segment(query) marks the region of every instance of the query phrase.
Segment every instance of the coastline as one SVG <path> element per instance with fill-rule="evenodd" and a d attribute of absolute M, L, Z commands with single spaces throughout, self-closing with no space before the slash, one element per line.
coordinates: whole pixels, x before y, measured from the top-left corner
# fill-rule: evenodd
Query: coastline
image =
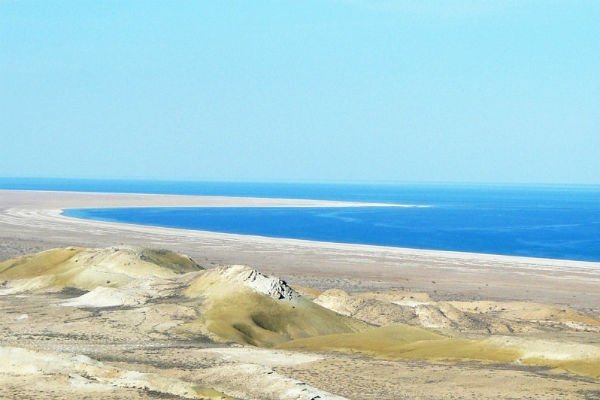
<path fill-rule="evenodd" d="M 398 288 L 428 291 L 443 299 L 475 298 L 479 297 L 550 302 L 572 305 L 576 307 L 596 307 L 600 302 L 600 263 L 594 262 L 535 258 L 511 256 L 324 242 L 221 233 L 88 220 L 64 216 L 62 210 L 68 208 L 135 207 L 185 206 L 212 207 L 242 206 L 247 207 L 329 207 L 366 206 L 380 204 L 261 198 L 71 192 L 0 190 L 0 231 L 7 245 L 0 252 L 3 259 L 24 253 L 30 248 L 35 249 L 74 245 L 84 246 L 141 245 L 166 248 L 186 253 L 208 266 L 227 264 L 246 264 L 260 266 L 266 271 L 277 274 L 299 284 L 313 284 L 325 288 L 342 283 L 350 290 Z"/>
<path fill-rule="evenodd" d="M 104 192 L 85 192 L 19 189 L 19 190 L 0 189 L 0 202 L 3 197 L 20 197 L 19 194 L 50 194 L 64 201 L 86 201 L 85 207 L 61 207 L 62 210 L 70 208 L 81 208 L 148 207 L 316 207 L 388 207 L 411 208 L 428 208 L 432 206 L 424 204 L 410 204 L 367 202 L 302 199 L 274 198 L 264 197 L 220 196 L 134 193 Z M 102 202 L 94 203 L 98 200 L 102 197 Z"/>
<path fill-rule="evenodd" d="M 91 221 L 116 227 L 129 226 L 136 229 L 150 228 L 187 233 L 198 232 L 205 235 L 221 236 L 225 239 L 245 240 L 265 243 L 274 242 L 286 242 L 293 245 L 316 248 L 330 247 L 343 251 L 361 250 L 367 252 L 395 252 L 399 254 L 415 256 L 440 257 L 462 261 L 470 260 L 515 263 L 521 265 L 547 266 L 553 268 L 568 267 L 587 268 L 600 271 L 600 262 L 520 256 L 445 250 L 422 249 L 402 247 L 339 242 L 264 236 L 258 235 L 228 233 L 204 230 L 163 227 L 154 225 L 107 221 L 69 216 L 64 214 L 65 209 L 48 209 L 46 210 L 36 210 L 41 217 L 67 219 L 74 223 L 82 221 Z M 279 205 L 271 207 L 305 207 L 293 205 Z M 226 205 L 202 206 L 203 207 L 230 207 Z M 260 205 L 247 206 L 242 207 L 264 207 Z M 320 204 L 308 207 L 321 207 Z M 338 207 L 346 207 L 344 204 Z M 368 205 L 356 207 L 368 207 Z M 172 207 L 170 206 L 158 206 L 162 207 Z"/>

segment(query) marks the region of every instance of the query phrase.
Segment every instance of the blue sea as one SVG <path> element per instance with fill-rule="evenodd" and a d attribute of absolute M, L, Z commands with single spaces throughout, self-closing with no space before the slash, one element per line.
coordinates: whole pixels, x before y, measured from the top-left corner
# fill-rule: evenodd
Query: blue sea
<path fill-rule="evenodd" d="M 116 181 L 36 179 L 4 179 L 0 180 L 0 188 L 13 189 L 213 195 L 333 200 L 401 204 L 427 205 L 419 208 L 381 207 L 307 208 L 163 208 L 74 209 L 65 211 L 65 215 L 99 220 L 263 236 L 416 248 L 592 261 L 600 261 L 600 186 L 513 186 L 428 184 L 382 185 L 352 184 L 312 184 Z"/>

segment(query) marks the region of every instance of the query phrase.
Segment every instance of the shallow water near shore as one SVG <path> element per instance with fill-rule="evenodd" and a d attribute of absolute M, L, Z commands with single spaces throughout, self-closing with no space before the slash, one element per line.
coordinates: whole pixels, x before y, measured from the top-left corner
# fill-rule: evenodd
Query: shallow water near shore
<path fill-rule="evenodd" d="M 442 250 L 590 261 L 600 261 L 600 186 L 504 186 L 396 185 L 224 184 L 183 183 L 179 194 L 184 194 L 301 198 L 419 205 L 428 207 L 327 207 L 195 208 L 185 207 L 86 209 L 66 210 L 64 215 L 98 220 L 230 233 L 334 242 L 404 247 L 420 249 Z M 176 192 L 176 183 L 163 183 L 166 193 Z M 157 189 L 150 184 L 146 192 Z"/>

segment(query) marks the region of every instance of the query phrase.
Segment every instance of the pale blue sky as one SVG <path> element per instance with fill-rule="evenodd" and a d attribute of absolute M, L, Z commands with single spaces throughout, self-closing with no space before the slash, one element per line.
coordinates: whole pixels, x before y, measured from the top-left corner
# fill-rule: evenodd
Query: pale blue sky
<path fill-rule="evenodd" d="M 0 1 L 0 176 L 20 176 L 268 181 L 400 181 L 600 183 L 600 1 L 353 0 L 201 1 Z"/>

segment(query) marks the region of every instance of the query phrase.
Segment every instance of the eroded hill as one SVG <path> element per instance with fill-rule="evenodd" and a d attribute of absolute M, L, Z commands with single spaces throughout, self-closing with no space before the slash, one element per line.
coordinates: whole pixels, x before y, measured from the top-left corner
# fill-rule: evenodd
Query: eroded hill
<path fill-rule="evenodd" d="M 304 287 L 297 291 L 279 278 L 267 276 L 248 266 L 226 266 L 205 270 L 188 257 L 167 251 L 118 247 L 103 249 L 65 248 L 0 262 L 0 291 L 2 339 L 0 377 L 3 394 L 29 396 L 30 390 L 61 392 L 61 398 L 76 397 L 83 393 L 102 393 L 103 398 L 150 398 L 155 392 L 179 398 L 258 398 L 263 399 L 366 398 L 371 391 L 379 398 L 398 398 L 393 375 L 377 385 L 389 388 L 387 395 L 380 388 L 359 387 L 353 367 L 363 364 L 365 376 L 384 377 L 378 372 L 384 363 L 390 368 L 416 367 L 421 375 L 431 373 L 442 365 L 458 374 L 469 369 L 489 372 L 480 376 L 481 381 L 507 374 L 537 390 L 555 390 L 551 377 L 567 379 L 573 384 L 560 387 L 566 397 L 583 393 L 594 393 L 600 381 L 600 321 L 599 316 L 562 306 L 521 302 L 463 301 L 434 302 L 428 294 L 397 291 L 349 293 L 333 288 L 322 293 Z M 481 385 L 478 398 L 503 398 Z M 338 364 L 336 381 L 327 379 L 327 367 Z M 434 398 L 444 398 L 441 392 L 432 391 Z M 48 380 L 49 373 L 61 378 Z"/>

